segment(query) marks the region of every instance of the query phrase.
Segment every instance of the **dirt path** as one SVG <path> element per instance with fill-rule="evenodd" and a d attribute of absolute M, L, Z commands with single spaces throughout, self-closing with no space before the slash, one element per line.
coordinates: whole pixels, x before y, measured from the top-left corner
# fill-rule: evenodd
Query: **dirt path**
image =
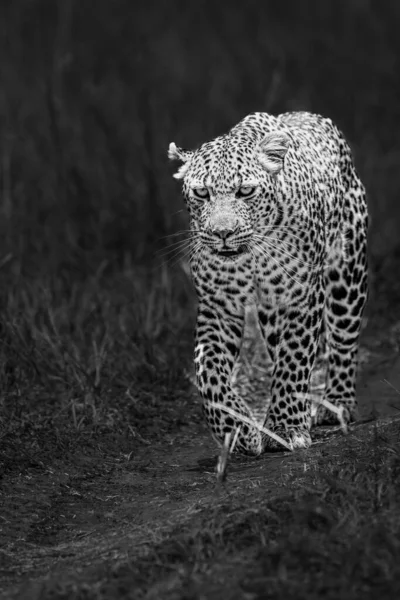
<path fill-rule="evenodd" d="M 199 417 L 198 406 L 193 397 L 174 402 L 176 425 L 163 439 L 152 445 L 139 437 L 133 446 L 131 440 L 97 436 L 76 438 L 67 449 L 53 440 L 40 451 L 25 453 L 23 447 L 9 449 L 3 462 L 0 521 L 1 531 L 0 565 L 2 598 L 25 598 L 31 600 L 45 598 L 167 597 L 153 581 L 149 592 L 143 593 L 148 576 L 143 570 L 143 586 L 137 588 L 137 595 L 130 589 L 96 596 L 93 590 L 100 589 L 124 565 L 130 562 L 141 564 L 151 549 L 173 537 L 172 532 L 188 523 L 195 527 L 197 516 L 214 509 L 233 495 L 246 503 L 248 497 L 263 489 L 263 497 L 271 499 L 287 492 L 289 483 L 299 477 L 321 452 L 321 440 L 307 453 L 266 455 L 257 461 L 238 457 L 231 462 L 227 487 L 218 494 L 215 485 L 216 448 Z M 365 333 L 361 357 L 362 369 L 359 386 L 361 416 L 364 420 L 373 412 L 384 424 L 400 416 L 400 358 L 388 331 L 377 338 L 376 331 Z M 367 434 L 374 427 L 372 423 L 355 427 L 347 439 Z M 344 445 L 337 433 L 324 447 Z M 161 564 L 160 581 L 165 581 L 166 575 Z M 171 553 L 181 552 L 171 541 Z"/>

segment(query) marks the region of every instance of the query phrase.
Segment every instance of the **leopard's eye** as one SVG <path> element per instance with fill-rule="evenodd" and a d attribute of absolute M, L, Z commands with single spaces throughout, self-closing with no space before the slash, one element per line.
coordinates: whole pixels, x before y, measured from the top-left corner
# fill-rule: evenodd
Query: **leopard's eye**
<path fill-rule="evenodd" d="M 237 196 L 243 198 L 249 197 L 253 195 L 256 190 L 256 187 L 254 186 L 241 186 L 238 191 Z"/>
<path fill-rule="evenodd" d="M 193 191 L 194 196 L 200 199 L 208 199 L 210 196 L 208 189 L 204 187 L 200 188 L 194 188 Z"/>

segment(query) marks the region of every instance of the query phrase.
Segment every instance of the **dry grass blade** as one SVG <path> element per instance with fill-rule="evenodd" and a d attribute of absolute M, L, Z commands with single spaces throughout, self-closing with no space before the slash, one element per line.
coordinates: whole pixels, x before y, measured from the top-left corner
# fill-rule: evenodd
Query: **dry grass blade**
<path fill-rule="evenodd" d="M 214 408 L 222 411 L 227 413 L 232 416 L 236 419 L 241 423 L 245 423 L 257 429 L 261 432 L 267 435 L 276 441 L 290 451 L 293 450 L 292 446 L 281 437 L 270 430 L 260 425 L 255 421 L 243 415 L 220 403 L 210 402 L 209 405 Z"/>

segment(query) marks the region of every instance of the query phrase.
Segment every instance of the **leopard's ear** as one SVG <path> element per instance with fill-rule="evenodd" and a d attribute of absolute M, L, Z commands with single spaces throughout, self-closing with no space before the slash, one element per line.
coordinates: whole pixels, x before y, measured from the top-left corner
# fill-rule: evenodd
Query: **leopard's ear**
<path fill-rule="evenodd" d="M 290 144 L 290 138 L 285 133 L 279 132 L 269 132 L 259 144 L 257 150 L 257 157 L 259 161 L 266 170 L 271 173 L 276 174 L 284 167 L 284 160 Z"/>
<path fill-rule="evenodd" d="M 182 179 L 187 171 L 189 167 L 191 159 L 193 155 L 193 152 L 185 150 L 176 146 L 175 142 L 171 142 L 169 146 L 168 154 L 169 160 L 179 160 L 183 162 L 183 164 L 173 176 L 174 178 L 178 179 Z"/>

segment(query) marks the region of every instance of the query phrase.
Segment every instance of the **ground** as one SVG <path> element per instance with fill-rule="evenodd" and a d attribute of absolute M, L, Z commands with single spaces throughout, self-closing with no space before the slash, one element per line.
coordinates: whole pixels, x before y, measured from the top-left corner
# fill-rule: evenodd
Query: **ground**
<path fill-rule="evenodd" d="M 360 594 L 391 598 L 400 591 L 400 521 L 399 486 L 400 464 L 400 338 L 396 284 L 389 283 L 398 266 L 394 259 L 380 266 L 360 352 L 359 394 L 361 419 L 346 436 L 324 428 L 315 433 L 313 448 L 304 452 L 267 454 L 258 459 L 233 458 L 226 483 L 218 488 L 215 476 L 216 448 L 202 421 L 197 393 L 189 384 L 166 397 L 149 396 L 137 404 L 136 418 L 128 428 L 86 425 L 77 414 L 54 414 L 48 399 L 38 398 L 27 407 L 23 398 L 16 398 L 2 433 L 0 457 L 2 479 L 0 525 L 1 598 L 36 600 L 59 599 L 166 598 L 170 599 L 239 598 L 360 598 Z M 256 363 L 254 355 L 242 368 L 242 375 Z"/>

